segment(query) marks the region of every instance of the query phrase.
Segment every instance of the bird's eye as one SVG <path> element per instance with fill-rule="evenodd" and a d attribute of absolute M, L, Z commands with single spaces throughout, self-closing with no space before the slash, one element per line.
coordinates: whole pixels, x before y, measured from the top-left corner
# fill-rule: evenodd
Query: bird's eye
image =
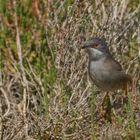
<path fill-rule="evenodd" d="M 96 48 L 98 47 L 98 44 L 95 44 L 91 47 Z"/>

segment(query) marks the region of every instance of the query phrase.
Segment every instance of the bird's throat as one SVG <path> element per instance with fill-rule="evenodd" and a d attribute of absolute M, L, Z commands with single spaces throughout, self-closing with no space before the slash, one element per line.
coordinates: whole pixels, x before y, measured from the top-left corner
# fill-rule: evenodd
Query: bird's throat
<path fill-rule="evenodd" d="M 104 53 L 96 49 L 92 49 L 91 51 L 90 49 L 90 55 L 89 53 L 90 60 L 98 60 L 102 58 L 103 56 L 104 58 Z"/>

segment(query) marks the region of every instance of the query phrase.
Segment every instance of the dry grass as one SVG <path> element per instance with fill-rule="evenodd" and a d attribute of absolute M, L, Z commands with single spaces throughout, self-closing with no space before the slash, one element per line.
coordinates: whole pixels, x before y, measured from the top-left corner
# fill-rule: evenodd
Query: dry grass
<path fill-rule="evenodd" d="M 50 0 L 43 0 L 5 1 L 1 0 L 0 19 L 1 36 L 0 41 L 1 56 L 0 91 L 0 138 L 6 140 L 20 140 L 25 139 L 32 140 L 32 139 L 43 140 L 60 139 L 77 140 L 107 140 L 111 139 L 116 140 L 127 140 L 140 139 L 140 60 L 140 13 L 140 5 L 139 1 L 127 0 L 118 1 L 90 0 L 74 0 L 66 0 L 62 1 Z M 82 44 L 92 36 L 105 38 L 113 55 L 122 65 L 126 72 L 131 74 L 133 81 L 132 89 L 129 92 L 130 95 L 127 103 L 121 103 L 122 95 L 122 91 L 118 91 L 113 93 L 114 104 L 117 117 L 112 117 L 112 123 L 103 117 L 99 117 L 99 108 L 103 95 L 89 80 L 87 72 L 87 63 L 88 59 L 86 53 L 81 50 Z"/>

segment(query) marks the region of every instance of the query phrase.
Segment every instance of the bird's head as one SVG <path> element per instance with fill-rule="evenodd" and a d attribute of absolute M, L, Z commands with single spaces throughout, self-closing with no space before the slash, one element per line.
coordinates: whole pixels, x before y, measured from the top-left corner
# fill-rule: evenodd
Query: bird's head
<path fill-rule="evenodd" d="M 85 43 L 83 47 L 82 48 L 87 50 L 88 56 L 89 54 L 89 59 L 92 60 L 97 60 L 105 56 L 110 55 L 110 53 L 106 42 L 99 38 L 93 38 L 91 39 Z"/>

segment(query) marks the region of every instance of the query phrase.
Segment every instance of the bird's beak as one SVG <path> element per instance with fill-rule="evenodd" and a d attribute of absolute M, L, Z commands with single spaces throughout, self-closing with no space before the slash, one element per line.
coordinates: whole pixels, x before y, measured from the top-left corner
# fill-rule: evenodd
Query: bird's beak
<path fill-rule="evenodd" d="M 82 45 L 82 49 L 85 49 L 86 48 L 85 44 L 83 47 Z"/>
<path fill-rule="evenodd" d="M 90 47 L 90 45 L 86 43 L 82 46 L 82 49 L 85 49 Z"/>

